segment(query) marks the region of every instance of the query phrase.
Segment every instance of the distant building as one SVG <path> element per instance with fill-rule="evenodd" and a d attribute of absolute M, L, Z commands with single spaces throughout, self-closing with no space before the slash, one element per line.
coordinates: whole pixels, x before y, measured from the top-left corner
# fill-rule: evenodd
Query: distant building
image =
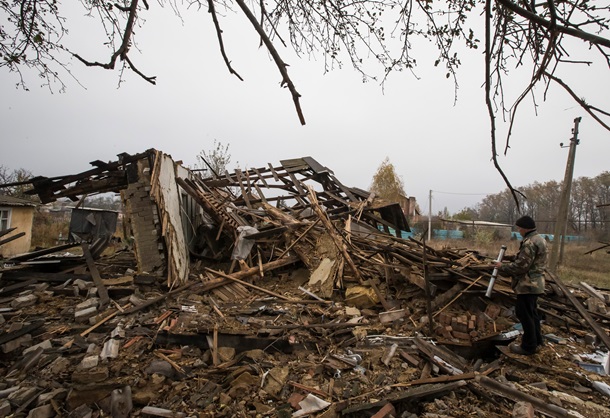
<path fill-rule="evenodd" d="M 451 224 L 455 224 L 455 228 L 457 231 L 468 232 L 472 236 L 476 236 L 478 230 L 483 230 L 490 231 L 498 239 L 512 239 L 511 232 L 512 225 L 503 223 L 486 221 L 476 220 L 459 220 L 445 219 L 441 218 L 440 220 L 444 223 Z"/>
<path fill-rule="evenodd" d="M 4 244 L 0 244 L 0 255 L 3 257 L 8 257 L 27 252 L 30 250 L 32 234 L 33 219 L 35 210 L 37 204 L 30 200 L 3 195 L 0 195 L 0 243 L 4 242 Z M 10 239 L 20 234 L 23 235 L 10 241 Z"/>
<path fill-rule="evenodd" d="M 414 219 L 415 217 L 420 215 L 418 206 L 415 197 L 401 196 L 399 203 L 402 210 L 405 215 L 408 219 Z"/>

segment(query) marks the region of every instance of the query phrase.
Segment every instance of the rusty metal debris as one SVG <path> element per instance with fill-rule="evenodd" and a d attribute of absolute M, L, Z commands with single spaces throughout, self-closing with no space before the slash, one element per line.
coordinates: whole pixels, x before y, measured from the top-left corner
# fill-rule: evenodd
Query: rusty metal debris
<path fill-rule="evenodd" d="M 551 275 L 545 297 L 540 300 L 547 343 L 534 357 L 516 356 L 502 348 L 519 336 L 508 279 L 497 277 L 492 298 L 484 297 L 492 272 L 475 250 L 434 249 L 424 242 L 400 235 L 410 229 L 400 203 L 383 201 L 363 190 L 344 186 L 330 170 L 310 157 L 282 161 L 278 164 L 202 178 L 157 149 L 134 155 L 121 154 L 116 162 L 93 161 L 93 169 L 76 175 L 31 178 L 32 191 L 43 203 L 66 197 L 78 202 L 81 195 L 112 191 L 121 194 L 125 209 L 126 248 L 103 254 L 108 238 L 94 237 L 6 259 L 0 272 L 0 375 L 0 415 L 43 417 L 62 416 L 228 416 L 410 417 L 533 416 L 534 412 L 552 416 L 608 416 L 610 401 L 600 388 L 609 383 L 607 365 L 600 365 L 598 373 L 579 366 L 578 356 L 591 351 L 607 352 L 608 293 L 585 283 L 573 290 Z M 81 255 L 55 255 L 51 264 L 47 256 L 68 249 L 80 249 Z"/>

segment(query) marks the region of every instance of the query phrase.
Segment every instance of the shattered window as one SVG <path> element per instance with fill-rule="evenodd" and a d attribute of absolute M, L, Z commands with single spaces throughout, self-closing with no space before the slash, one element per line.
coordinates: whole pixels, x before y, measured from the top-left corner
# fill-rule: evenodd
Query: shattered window
<path fill-rule="evenodd" d="M 11 210 L 8 208 L 0 208 L 0 231 L 7 229 L 10 227 L 10 216 Z"/>

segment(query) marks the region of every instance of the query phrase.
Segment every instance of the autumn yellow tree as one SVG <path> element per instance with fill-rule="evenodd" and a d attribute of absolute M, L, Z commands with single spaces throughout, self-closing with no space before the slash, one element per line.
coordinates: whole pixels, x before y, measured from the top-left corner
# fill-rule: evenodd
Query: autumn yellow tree
<path fill-rule="evenodd" d="M 390 161 L 388 157 L 386 157 L 379 167 L 374 175 L 369 191 L 379 197 L 394 202 L 400 202 L 406 195 L 402 178 L 397 174 L 394 166 Z"/>

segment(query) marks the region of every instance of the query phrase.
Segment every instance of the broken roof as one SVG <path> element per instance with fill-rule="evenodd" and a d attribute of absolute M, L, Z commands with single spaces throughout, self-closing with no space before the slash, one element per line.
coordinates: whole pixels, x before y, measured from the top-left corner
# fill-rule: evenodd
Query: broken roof
<path fill-rule="evenodd" d="M 35 269 L 38 254 L 8 260 L 0 284 L 0 375 L 6 376 L 0 410 L 14 415 L 51 416 L 69 411 L 74 416 L 114 415 L 232 417 L 258 416 L 379 417 L 508 417 L 516 400 L 525 401 L 536 411 L 564 416 L 608 417 L 610 402 L 602 392 L 610 379 L 587 370 L 597 365 L 572 360 L 584 352 L 610 346 L 605 308 L 607 295 L 591 287 L 586 295 L 569 288 L 556 277 L 549 276 L 547 293 L 538 299 L 546 317 L 542 328 L 548 343 L 532 357 L 518 356 L 503 348 L 519 334 L 511 308 L 514 304 L 509 278 L 498 275 L 492 298 L 482 298 L 490 283 L 491 269 L 475 251 L 433 248 L 424 242 L 396 237 L 382 231 L 406 226 L 393 203 L 380 201 L 366 192 L 340 184 L 331 171 L 308 157 L 283 161 L 279 164 L 203 178 L 188 173 L 169 180 L 175 162 L 155 151 L 123 165 L 97 163 L 93 173 L 38 180 L 38 190 L 49 199 L 128 185 L 126 218 L 149 219 L 150 228 L 140 231 L 152 244 L 133 236 L 137 252 L 145 256 L 162 248 L 160 237 L 180 254 L 167 250 L 163 257 L 194 257 L 189 270 L 174 269 L 180 285 L 158 273 L 136 272 L 134 252 L 118 251 L 95 262 L 93 245 L 82 244 L 84 258 L 72 257 L 69 267 L 57 256 L 55 273 Z M 187 251 L 177 238 L 181 214 L 193 209 L 187 197 L 198 203 L 189 221 L 206 212 L 206 224 L 187 226 L 205 237 L 206 252 Z"/>
<path fill-rule="evenodd" d="M 36 207 L 38 204 L 32 200 L 5 195 L 0 194 L 0 206 L 31 206 Z"/>

